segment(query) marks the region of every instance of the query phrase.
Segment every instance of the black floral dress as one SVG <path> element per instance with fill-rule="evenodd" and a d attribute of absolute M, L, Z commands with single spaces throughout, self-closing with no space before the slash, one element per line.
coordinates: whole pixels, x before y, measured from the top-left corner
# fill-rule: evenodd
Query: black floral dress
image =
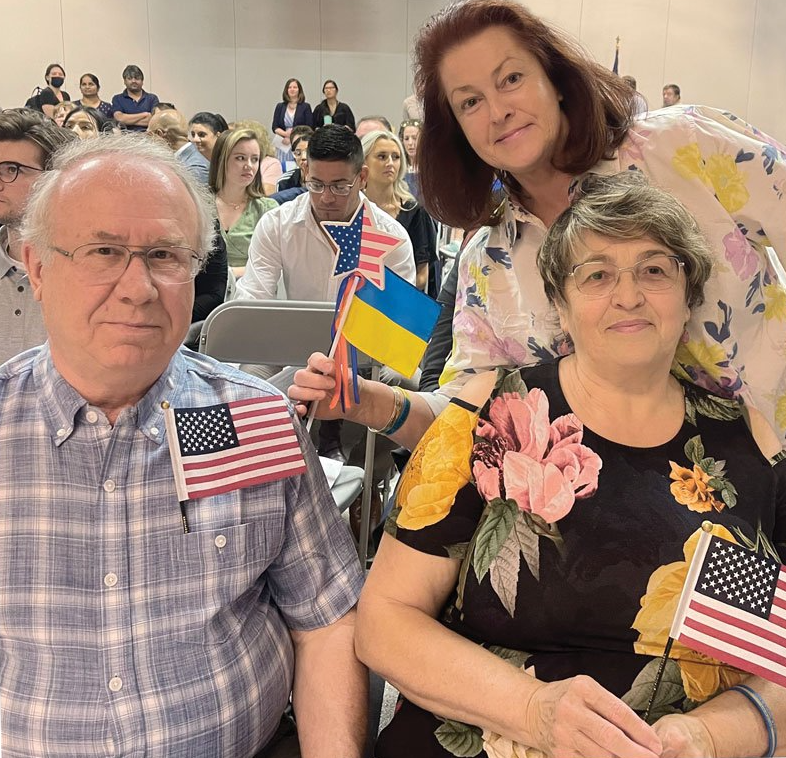
<path fill-rule="evenodd" d="M 558 361 L 512 372 L 500 370 L 494 393 L 480 413 L 460 403 L 451 403 L 422 440 L 402 478 L 387 529 L 395 538 L 424 553 L 462 560 L 458 583 L 440 617 L 447 628 L 484 646 L 542 680 L 555 681 L 585 673 L 643 713 L 703 520 L 713 522 L 713 533 L 776 558 L 786 544 L 786 460 L 768 460 L 760 453 L 735 403 L 684 383 L 686 415 L 679 433 L 666 444 L 651 448 L 634 448 L 614 443 L 584 428 L 567 404 L 558 379 Z M 496 735 L 428 713 L 402 698 L 391 724 L 379 735 L 376 758 L 399 756 L 524 756 L 524 748 Z M 744 674 L 675 642 L 650 719 L 687 710 L 738 682 Z"/>

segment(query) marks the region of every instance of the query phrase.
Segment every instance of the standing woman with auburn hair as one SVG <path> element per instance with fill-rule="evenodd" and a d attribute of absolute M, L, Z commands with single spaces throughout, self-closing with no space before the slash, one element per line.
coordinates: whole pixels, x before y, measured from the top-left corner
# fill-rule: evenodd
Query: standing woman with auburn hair
<path fill-rule="evenodd" d="M 707 283 L 705 302 L 692 308 L 675 360 L 675 372 L 714 393 L 744 402 L 747 412 L 773 427 L 784 446 L 786 433 L 786 288 L 765 247 L 770 246 L 783 264 L 786 257 L 786 149 L 730 113 L 703 106 L 675 106 L 634 118 L 635 94 L 623 80 L 593 60 L 561 30 L 550 26 L 514 0 L 468 0 L 447 6 L 422 27 L 414 49 L 416 87 L 425 111 L 418 152 L 435 158 L 418 165 L 422 198 L 431 216 L 451 227 L 480 228 L 465 248 L 461 257 L 453 330 L 453 348 L 437 393 L 413 396 L 406 418 L 395 418 L 396 396 L 385 384 L 363 381 L 359 404 L 352 407 L 346 417 L 377 429 L 393 428 L 395 441 L 412 448 L 434 419 L 473 374 L 501 365 L 533 365 L 571 351 L 534 268 L 536 253 L 554 219 L 569 206 L 573 189 L 584 175 L 636 170 L 681 201 L 695 216 L 719 261 Z M 305 370 L 298 373 L 289 396 L 303 403 L 318 400 L 317 418 L 338 416 L 324 401 L 333 389 L 334 362 L 316 353 Z M 505 189 L 503 203 L 492 187 L 498 178 Z"/>
<path fill-rule="evenodd" d="M 305 100 L 304 92 L 300 81 L 295 78 L 289 78 L 285 84 L 282 94 L 282 101 L 277 104 L 274 111 L 272 126 L 273 132 L 282 139 L 282 147 L 277 149 L 277 154 L 283 166 L 287 161 L 292 160 L 290 141 L 290 134 L 293 127 L 301 125 L 313 126 L 313 116 L 311 106 Z"/>
<path fill-rule="evenodd" d="M 355 132 L 355 119 L 352 110 L 346 103 L 338 101 L 337 97 L 339 89 L 337 83 L 333 80 L 329 79 L 324 82 L 322 90 L 324 97 L 323 101 L 314 108 L 313 115 L 313 127 L 317 128 L 330 123 L 347 126 L 351 131 Z"/>

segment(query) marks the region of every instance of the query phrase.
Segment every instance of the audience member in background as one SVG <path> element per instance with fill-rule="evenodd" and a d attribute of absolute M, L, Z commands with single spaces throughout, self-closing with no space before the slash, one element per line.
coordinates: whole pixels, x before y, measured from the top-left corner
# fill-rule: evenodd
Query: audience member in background
<path fill-rule="evenodd" d="M 407 168 L 405 179 L 413 196 L 421 203 L 420 188 L 418 179 L 417 156 L 417 147 L 422 126 L 422 121 L 415 119 L 409 119 L 402 122 L 399 128 L 399 138 L 404 148 L 406 160 Z"/>
<path fill-rule="evenodd" d="M 100 87 L 100 83 L 98 78 L 95 74 L 89 73 L 85 73 L 80 78 L 79 84 L 81 95 L 81 99 L 75 102 L 79 105 L 90 107 L 97 109 L 107 118 L 113 118 L 113 110 L 111 104 L 101 99 L 99 95 Z"/>
<path fill-rule="evenodd" d="M 330 123 L 347 126 L 351 131 L 355 131 L 355 120 L 351 108 L 345 103 L 338 101 L 337 97 L 339 89 L 335 80 L 325 80 L 322 90 L 324 97 L 323 101 L 314 108 L 313 115 L 313 125 L 315 129 Z"/>
<path fill-rule="evenodd" d="M 681 100 L 681 96 L 680 87 L 676 84 L 668 84 L 663 87 L 663 107 L 667 107 L 679 104 Z"/>
<path fill-rule="evenodd" d="M 35 301 L 23 260 L 19 231 L 30 191 L 34 183 L 48 167 L 51 155 L 60 146 L 75 139 L 73 132 L 59 127 L 37 110 L 20 108 L 6 110 L 0 113 L 0 363 L 27 349 L 42 344 L 46 338 L 40 307 Z"/>
<path fill-rule="evenodd" d="M 74 110 L 77 106 L 73 101 L 63 101 L 54 107 L 52 119 L 57 125 L 62 127 L 68 114 Z"/>
<path fill-rule="evenodd" d="M 236 277 L 242 277 L 245 271 L 251 237 L 258 222 L 267 212 L 279 207 L 275 200 L 265 197 L 260 170 L 261 152 L 257 133 L 251 129 L 237 129 L 226 131 L 219 135 L 214 148 L 210 166 L 209 185 L 215 196 L 222 237 L 226 242 L 228 262 Z"/>
<path fill-rule="evenodd" d="M 368 116 L 363 116 L 357 123 L 355 131 L 356 136 L 360 139 L 371 131 L 393 131 L 391 123 L 386 117 L 379 115 L 370 115 Z"/>
<path fill-rule="evenodd" d="M 633 89 L 635 93 L 634 106 L 634 115 L 645 113 L 648 111 L 648 106 L 644 97 L 638 92 L 636 79 L 631 75 L 625 75 L 620 78 Z"/>
<path fill-rule="evenodd" d="M 136 65 L 130 64 L 125 67 L 122 74 L 125 87 L 124 91 L 113 96 L 111 105 L 114 119 L 130 131 L 145 131 L 149 122 L 152 110 L 159 100 L 155 94 L 147 92 L 143 89 L 144 77 L 142 70 Z"/>
<path fill-rule="evenodd" d="M 0 472 L 3 483 L 3 524 L 13 538 L 0 540 L 1 605 L 17 609 L 1 624 L 4 755 L 71 756 L 141 752 L 150 756 L 278 756 L 282 715 L 292 698 L 301 751 L 285 755 L 360 757 L 365 727 L 368 675 L 353 653 L 354 609 L 363 576 L 351 538 L 336 509 L 313 449 L 277 390 L 216 360 L 179 349 L 192 314 L 193 279 L 211 246 L 213 201 L 166 148 L 150 139 L 124 134 L 77 142 L 57 155 L 50 180 L 37 183 L 26 214 L 24 253 L 49 336 L 47 345 L 7 364 L 0 373 Z M 161 401 L 179 410 L 263 399 L 307 463 L 302 473 L 220 494 L 194 494 L 179 511 Z M 96 243 L 106 255 L 90 255 Z"/>
<path fill-rule="evenodd" d="M 40 109 L 46 116 L 53 118 L 55 107 L 62 102 L 71 100 L 69 93 L 62 89 L 65 81 L 65 72 L 63 67 L 59 64 L 50 64 L 47 68 L 45 74 L 45 79 L 48 85 L 41 90 L 37 97 Z"/>
<path fill-rule="evenodd" d="M 269 196 L 276 191 L 277 184 L 283 174 L 282 166 L 276 155 L 276 150 L 272 143 L 270 132 L 262 123 L 252 120 L 242 120 L 234 123 L 233 129 L 251 129 L 256 134 L 260 147 L 260 174 L 265 195 Z"/>
<path fill-rule="evenodd" d="M 168 110 L 177 110 L 175 105 L 170 102 L 163 102 L 159 101 L 151 110 L 151 115 L 155 115 L 157 113 L 161 111 Z"/>
<path fill-rule="evenodd" d="M 555 313 L 534 273 L 535 254 L 554 218 L 570 205 L 572 186 L 587 172 L 607 174 L 636 170 L 679 199 L 696 217 L 719 262 L 707 282 L 705 303 L 692 308 L 674 370 L 712 392 L 742 401 L 749 413 L 759 413 L 786 441 L 786 365 L 783 360 L 786 318 L 784 282 L 765 245 L 770 244 L 781 263 L 786 262 L 786 198 L 779 188 L 786 182 L 785 148 L 733 115 L 705 106 L 676 106 L 649 112 L 646 117 L 633 119 L 634 92 L 618 77 L 581 52 L 564 33 L 510 0 L 468 0 L 447 7 L 424 26 L 415 47 L 416 78 L 423 96 L 425 118 L 418 150 L 436 159 L 419 165 L 424 198 L 431 215 L 450 227 L 480 227 L 462 253 L 453 329 L 454 345 L 438 394 L 413 396 L 406 422 L 396 429 L 395 440 L 409 448 L 472 375 L 494 366 L 536 364 L 571 350 L 570 343 L 556 325 Z M 378 429 L 392 416 L 395 400 L 389 387 L 365 381 L 350 419 Z M 332 362 L 315 354 L 307 371 L 297 373 L 291 397 L 308 402 L 326 397 L 332 389 Z M 532 92 L 537 91 L 538 129 L 523 129 L 531 122 Z M 502 204 L 492 188 L 495 177 L 503 181 L 506 197 Z M 336 418 L 321 401 L 317 418 Z M 511 84 L 502 96 L 497 86 L 500 80 Z M 518 76 L 524 68 L 533 76 Z"/>
<path fill-rule="evenodd" d="M 435 299 L 438 293 L 440 281 L 436 251 L 436 229 L 434 223 L 424 208 L 420 206 L 410 192 L 404 179 L 406 172 L 403 146 L 395 135 L 386 131 L 373 131 L 363 136 L 362 143 L 368 174 L 365 191 L 366 196 L 405 228 L 412 244 L 416 269 L 416 286 Z"/>
<path fill-rule="evenodd" d="M 208 186 L 209 167 L 210 163 L 198 150 L 196 146 L 188 140 L 188 128 L 185 118 L 182 113 L 174 109 L 157 110 L 151 117 L 147 130 L 149 134 L 161 139 L 174 151 L 175 155 L 203 185 Z"/>
<path fill-rule="evenodd" d="M 403 104 L 403 109 L 402 120 L 405 121 L 413 120 L 422 121 L 423 117 L 422 106 L 416 94 L 414 93 L 404 99 Z"/>
<path fill-rule="evenodd" d="M 189 138 L 203 156 L 209 161 L 211 160 L 214 146 L 219 135 L 228 129 L 228 124 L 221 114 L 206 112 L 199 112 L 193 116 L 189 122 Z"/>
<path fill-rule="evenodd" d="M 204 266 L 194 279 L 194 300 L 191 319 L 192 323 L 203 321 L 217 306 L 224 302 L 227 293 L 228 273 L 228 263 L 226 243 L 220 229 L 218 218 L 214 226 L 213 246 Z M 198 350 L 199 331 L 194 334 L 194 343 L 187 345 L 193 349 Z"/>
<path fill-rule="evenodd" d="M 62 125 L 71 130 L 81 139 L 91 138 L 112 130 L 113 120 L 105 116 L 102 112 L 95 108 L 87 106 L 77 105 L 68 113 Z"/>
<path fill-rule="evenodd" d="M 293 157 L 297 166 L 284 173 L 277 182 L 277 191 L 303 186 L 306 178 L 307 156 L 307 150 L 310 139 L 314 132 L 312 128 L 306 126 L 294 127 L 290 136 L 292 148 Z"/>
<path fill-rule="evenodd" d="M 285 83 L 282 95 L 282 101 L 275 106 L 272 124 L 273 132 L 281 138 L 282 147 L 277 149 L 277 156 L 284 167 L 292 159 L 290 134 L 293 127 L 301 125 L 313 126 L 313 116 L 311 106 L 306 102 L 303 89 L 299 80 L 292 78 Z"/>

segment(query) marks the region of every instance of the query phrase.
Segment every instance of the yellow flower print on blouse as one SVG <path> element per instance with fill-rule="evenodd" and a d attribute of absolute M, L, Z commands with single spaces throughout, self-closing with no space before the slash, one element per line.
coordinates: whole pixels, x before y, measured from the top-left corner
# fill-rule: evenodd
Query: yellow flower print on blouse
<path fill-rule="evenodd" d="M 483 272 L 483 268 L 476 263 L 471 263 L 468 270 L 470 280 L 475 283 L 476 289 L 475 296 L 484 304 L 488 302 L 488 275 Z"/>
<path fill-rule="evenodd" d="M 699 367 L 705 371 L 707 375 L 716 380 L 720 379 L 723 370 L 719 364 L 729 359 L 726 352 L 720 344 L 694 340 L 690 340 L 686 343 L 679 343 L 674 360 L 684 365 Z"/>
<path fill-rule="evenodd" d="M 764 285 L 763 290 L 765 305 L 765 309 L 764 313 L 765 319 L 770 320 L 786 321 L 786 290 L 776 284 Z"/>
<path fill-rule="evenodd" d="M 401 509 L 396 521 L 397 526 L 412 530 L 420 529 L 438 522 L 447 516 L 454 502 L 457 492 L 471 480 L 470 459 L 473 443 L 473 434 L 477 421 L 477 415 L 451 402 L 429 428 L 417 446 L 402 476 L 397 495 L 397 504 Z"/>
<path fill-rule="evenodd" d="M 674 481 L 670 486 L 670 490 L 677 502 L 687 506 L 689 510 L 696 512 L 706 512 L 714 509 L 719 512 L 725 507 L 724 503 L 720 502 L 713 497 L 714 488 L 709 483 L 711 477 L 695 463 L 692 471 L 670 461 L 671 470 L 670 477 Z"/>
<path fill-rule="evenodd" d="M 706 175 L 709 180 L 720 203 L 730 213 L 736 213 L 746 205 L 750 197 L 746 184 L 746 179 L 732 155 L 715 154 L 708 157 L 705 166 Z"/>
<path fill-rule="evenodd" d="M 684 560 L 661 566 L 651 575 L 646 593 L 641 600 L 641 608 L 631 627 L 639 632 L 639 638 L 634 644 L 635 653 L 656 657 L 662 656 L 690 563 L 693 557 L 701 532 L 698 528 L 683 545 Z M 698 702 L 703 702 L 721 690 L 725 690 L 742 680 L 745 674 L 732 667 L 725 666 L 709 656 L 691 650 L 676 640 L 672 648 L 671 657 L 676 660 L 680 668 L 682 681 L 687 697 Z M 730 531 L 719 525 L 713 525 L 712 535 L 737 543 Z"/>
<path fill-rule="evenodd" d="M 786 430 L 786 395 L 781 395 L 776 402 L 776 409 L 775 416 L 776 422 L 781 430 Z"/>
<path fill-rule="evenodd" d="M 673 158 L 672 163 L 676 171 L 684 178 L 699 178 L 703 182 L 707 181 L 704 165 L 704 161 L 697 143 L 691 143 L 677 149 Z"/>

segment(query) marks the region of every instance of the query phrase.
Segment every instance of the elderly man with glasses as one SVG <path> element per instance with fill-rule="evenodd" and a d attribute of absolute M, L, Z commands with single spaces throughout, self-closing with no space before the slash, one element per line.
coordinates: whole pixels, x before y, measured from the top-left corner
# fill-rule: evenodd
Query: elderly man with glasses
<path fill-rule="evenodd" d="M 46 169 L 50 156 L 57 147 L 76 138 L 71 130 L 61 128 L 37 111 L 19 108 L 0 111 L 0 304 L 0 364 L 24 350 L 41 344 L 47 339 L 40 308 L 34 300 L 22 258 L 19 228 L 28 197 L 35 182 Z"/>
<path fill-rule="evenodd" d="M 21 232 L 24 260 L 49 333 L 47 344 L 6 363 L 0 371 L 0 473 L 3 483 L 3 516 L 0 534 L 0 606 L 8 610 L 0 627 L 3 753 L 11 756 L 142 755 L 172 758 L 300 755 L 281 751 L 282 717 L 292 695 L 302 756 L 359 756 L 363 739 L 367 678 L 353 651 L 354 609 L 362 577 L 352 541 L 334 506 L 321 470 L 287 402 L 268 384 L 180 347 L 190 323 L 196 277 L 213 237 L 214 207 L 208 195 L 167 147 L 135 134 L 78 142 L 59 151 L 31 194 Z M 243 456 L 244 488 L 211 484 Z M 182 497 L 171 464 L 183 457 L 181 472 L 206 459 Z M 220 462 L 206 451 L 222 446 Z M 172 440 L 180 423 L 180 447 Z"/>

